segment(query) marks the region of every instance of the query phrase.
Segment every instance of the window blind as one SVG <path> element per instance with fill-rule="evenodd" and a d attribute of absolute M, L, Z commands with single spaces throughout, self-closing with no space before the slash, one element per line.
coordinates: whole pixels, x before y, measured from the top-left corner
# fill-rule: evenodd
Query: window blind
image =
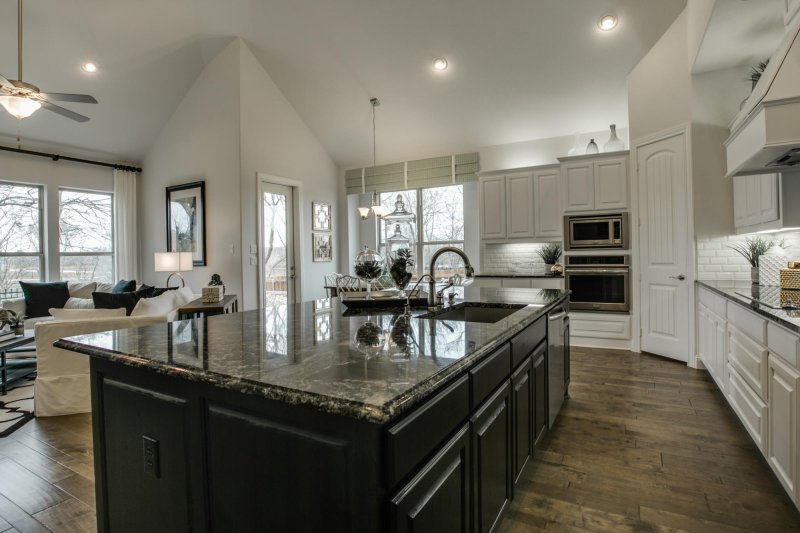
<path fill-rule="evenodd" d="M 406 162 L 383 165 L 375 167 L 352 169 L 346 171 L 345 176 L 346 191 L 348 195 L 374 191 L 383 192 L 397 190 L 443 186 L 476 181 L 479 162 L 479 156 L 478 152 L 473 152 Z"/>

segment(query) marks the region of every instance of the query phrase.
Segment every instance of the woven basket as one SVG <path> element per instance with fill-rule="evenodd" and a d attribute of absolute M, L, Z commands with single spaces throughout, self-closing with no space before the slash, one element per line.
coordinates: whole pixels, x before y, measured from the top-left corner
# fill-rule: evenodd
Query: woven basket
<path fill-rule="evenodd" d="M 796 290 L 800 289 L 800 269 L 794 269 L 784 268 L 780 270 L 780 287 L 783 289 L 792 289 Z"/>

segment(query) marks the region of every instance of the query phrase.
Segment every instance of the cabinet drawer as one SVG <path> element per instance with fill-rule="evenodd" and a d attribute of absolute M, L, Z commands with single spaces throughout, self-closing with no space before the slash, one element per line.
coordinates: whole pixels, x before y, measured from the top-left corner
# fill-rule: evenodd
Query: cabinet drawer
<path fill-rule="evenodd" d="M 800 349 L 800 338 L 799 336 L 771 323 L 768 326 L 767 337 L 768 341 L 767 345 L 770 351 L 778 355 L 785 361 L 796 368 L 798 367 L 798 349 Z"/>
<path fill-rule="evenodd" d="M 703 287 L 699 287 L 698 292 L 698 298 L 702 304 L 706 306 L 713 313 L 722 318 L 726 318 L 726 300 L 722 297 Z"/>
<path fill-rule="evenodd" d="M 516 368 L 524 359 L 530 355 L 539 343 L 545 339 L 547 334 L 546 325 L 546 317 L 542 317 L 529 326 L 511 340 L 512 368 Z"/>
<path fill-rule="evenodd" d="M 390 487 L 400 480 L 433 451 L 469 414 L 469 377 L 463 376 L 432 399 L 425 402 L 423 406 L 413 412 L 400 422 L 388 429 L 387 442 L 388 462 L 388 482 Z"/>
<path fill-rule="evenodd" d="M 477 407 L 502 382 L 508 378 L 511 372 L 511 349 L 509 344 L 507 343 L 492 354 L 486 359 L 474 367 L 470 371 L 470 409 Z"/>
<path fill-rule="evenodd" d="M 737 370 L 740 375 L 761 398 L 766 400 L 768 395 L 767 374 L 768 350 L 735 327 L 729 323 L 728 330 L 728 362 Z"/>
<path fill-rule="evenodd" d="M 759 343 L 764 347 L 767 343 L 767 337 L 766 333 L 767 329 L 767 321 L 756 314 L 747 310 L 739 305 L 729 302 L 727 306 L 727 314 L 728 322 L 733 325 Z"/>
<path fill-rule="evenodd" d="M 747 384 L 730 364 L 727 369 L 728 379 L 728 395 L 731 406 L 761 451 L 765 453 L 766 447 L 768 416 L 768 407 Z"/>

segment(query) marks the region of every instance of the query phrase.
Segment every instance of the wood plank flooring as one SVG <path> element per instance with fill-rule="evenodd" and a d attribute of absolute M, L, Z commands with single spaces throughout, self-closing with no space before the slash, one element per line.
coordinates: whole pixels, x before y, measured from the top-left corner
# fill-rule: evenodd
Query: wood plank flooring
<path fill-rule="evenodd" d="M 498 530 L 503 533 L 538 531 L 597 531 L 800 532 L 800 516 L 708 374 L 662 358 L 620 351 L 573 348 L 570 394 L 553 429 L 525 470 Z"/>
<path fill-rule="evenodd" d="M 498 527 L 499 532 L 562 531 L 622 531 L 759 532 L 800 531 L 800 517 L 708 375 L 658 357 L 606 350 L 572 349 L 571 399 L 567 401 L 553 430 L 527 466 L 516 490 L 516 496 Z M 0 532 L 95 532 L 91 423 L 89 415 L 35 419 L 9 437 L 0 439 Z"/>

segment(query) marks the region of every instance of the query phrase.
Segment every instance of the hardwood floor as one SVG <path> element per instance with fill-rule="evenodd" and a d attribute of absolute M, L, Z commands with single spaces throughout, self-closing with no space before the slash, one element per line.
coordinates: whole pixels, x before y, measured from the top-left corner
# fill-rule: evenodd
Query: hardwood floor
<path fill-rule="evenodd" d="M 658 357 L 606 350 L 572 349 L 571 399 L 565 403 L 555 427 L 523 473 L 513 501 L 498 528 L 499 532 L 560 531 L 760 531 L 800 531 L 800 517 L 708 375 Z M 94 532 L 95 526 L 91 425 L 89 415 L 35 419 L 9 437 L 0 439 L 0 531 Z"/>
<path fill-rule="evenodd" d="M 571 398 L 565 403 L 555 425 L 532 461 L 528 464 L 515 491 L 515 496 L 498 529 L 503 533 L 537 531 L 756 531 L 761 532 L 800 531 L 800 516 L 708 374 L 659 357 L 616 351 L 572 348 Z"/>

